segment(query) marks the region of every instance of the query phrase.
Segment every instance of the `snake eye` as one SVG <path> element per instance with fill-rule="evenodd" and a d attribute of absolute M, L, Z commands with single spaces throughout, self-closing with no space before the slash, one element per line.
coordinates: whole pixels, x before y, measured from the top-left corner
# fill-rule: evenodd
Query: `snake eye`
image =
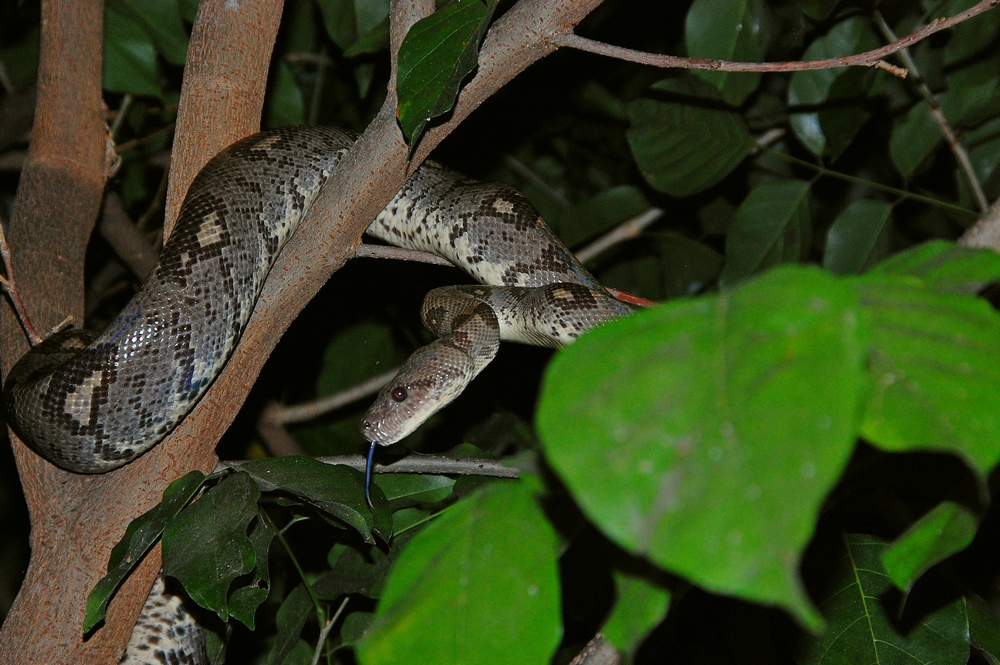
<path fill-rule="evenodd" d="M 394 401 L 399 402 L 403 402 L 407 397 L 407 392 L 405 388 L 401 386 L 397 386 L 391 390 L 391 397 Z"/>

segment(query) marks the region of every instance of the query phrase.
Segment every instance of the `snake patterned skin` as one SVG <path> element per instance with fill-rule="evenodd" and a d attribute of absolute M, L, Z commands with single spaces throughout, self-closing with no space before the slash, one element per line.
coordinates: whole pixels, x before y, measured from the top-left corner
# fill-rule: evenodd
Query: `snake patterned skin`
<path fill-rule="evenodd" d="M 12 369 L 3 388 L 8 420 L 29 446 L 57 465 L 79 473 L 100 473 L 122 466 L 160 442 L 194 406 L 220 372 L 238 342 L 272 264 L 354 137 L 338 129 L 319 127 L 294 127 L 259 133 L 235 143 L 211 160 L 192 182 L 173 233 L 156 266 L 118 318 L 99 337 L 80 330 L 64 330 L 31 349 Z M 361 426 L 367 438 L 382 445 L 392 444 L 450 401 L 494 355 L 496 337 L 554 345 L 566 342 L 599 322 L 627 313 L 630 308 L 607 294 L 544 223 L 522 194 L 507 185 L 476 182 L 429 161 L 419 169 L 370 226 L 367 233 L 397 246 L 428 251 L 452 261 L 478 281 L 498 286 L 536 288 L 512 297 L 499 290 L 455 290 L 455 300 L 472 302 L 473 310 L 447 329 L 447 340 L 415 355 L 378 399 Z M 447 373 L 444 390 L 424 379 Z M 508 304 L 509 312 L 492 310 Z M 443 311 L 436 303 L 430 313 Z"/>
<path fill-rule="evenodd" d="M 61 331 L 30 350 L 12 369 L 3 388 L 8 421 L 31 448 L 57 465 L 79 473 L 101 473 L 122 466 L 156 445 L 187 415 L 221 371 L 242 334 L 271 265 L 354 138 L 342 130 L 320 127 L 291 127 L 260 133 L 235 143 L 211 160 L 192 182 L 173 233 L 156 266 L 118 318 L 100 335 L 78 330 Z M 456 397 L 495 355 L 501 339 L 555 347 L 569 342 L 595 325 L 630 312 L 632 308 L 610 296 L 548 228 L 524 196 L 509 186 L 476 182 L 429 161 L 414 174 L 368 229 L 368 234 L 400 247 L 427 251 L 446 258 L 485 286 L 447 287 L 429 293 L 422 312 L 425 324 L 442 339 L 416 352 L 380 394 L 362 422 L 361 431 L 375 446 L 395 443 Z M 121 663 L 204 663 L 204 635 L 177 597 L 166 592 L 161 579 L 151 593 Z"/>
<path fill-rule="evenodd" d="M 158 577 L 139 615 L 119 665 L 208 665 L 205 631 L 188 611 L 182 598 L 169 592 L 162 577 Z"/>

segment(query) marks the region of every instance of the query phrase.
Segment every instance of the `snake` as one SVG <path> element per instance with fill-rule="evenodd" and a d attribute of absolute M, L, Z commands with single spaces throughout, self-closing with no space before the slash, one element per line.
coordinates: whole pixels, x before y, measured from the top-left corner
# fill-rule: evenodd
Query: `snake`
<path fill-rule="evenodd" d="M 237 141 L 210 160 L 191 183 L 174 228 L 154 268 L 115 320 L 100 334 L 74 327 L 56 333 L 31 348 L 12 368 L 2 390 L 8 422 L 27 445 L 54 464 L 76 473 L 103 473 L 125 465 L 163 440 L 196 405 L 230 358 L 248 322 L 269 270 L 356 136 L 332 127 L 300 126 L 265 131 Z M 395 444 L 455 398 L 496 355 L 501 339 L 552 347 L 565 345 L 595 326 L 632 312 L 631 306 L 613 297 L 579 262 L 522 194 L 507 184 L 478 182 L 429 160 L 419 167 L 367 229 L 368 235 L 395 246 L 433 253 L 455 264 L 479 284 L 434 289 L 423 302 L 422 320 L 439 339 L 413 353 L 360 420 L 360 431 L 370 443 L 366 480 L 366 497 L 374 448 Z M 163 600 L 147 608 L 152 615 L 165 612 Z"/>
<path fill-rule="evenodd" d="M 331 127 L 301 126 L 261 132 L 234 143 L 209 161 L 191 183 L 173 231 L 152 271 L 116 319 L 100 334 L 73 328 L 56 333 L 29 350 L 12 368 L 3 387 L 8 422 L 31 448 L 60 467 L 79 473 L 103 473 L 124 465 L 155 446 L 186 416 L 220 373 L 243 333 L 271 266 L 346 151 L 352 146 L 356 136 Z M 441 338 L 413 354 L 378 396 L 359 426 L 366 439 L 381 446 L 394 444 L 451 401 L 494 358 L 501 338 L 557 348 L 598 324 L 628 314 L 632 308 L 609 294 L 551 231 L 525 197 L 507 184 L 478 182 L 428 160 L 410 178 L 366 230 L 369 235 L 396 246 L 433 253 L 454 263 L 482 285 L 436 288 L 425 300 L 421 318 Z"/>

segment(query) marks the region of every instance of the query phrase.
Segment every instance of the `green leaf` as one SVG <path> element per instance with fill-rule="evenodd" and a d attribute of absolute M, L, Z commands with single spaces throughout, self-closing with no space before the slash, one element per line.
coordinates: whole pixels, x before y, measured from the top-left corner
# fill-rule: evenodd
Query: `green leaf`
<path fill-rule="evenodd" d="M 251 630 L 255 629 L 254 620 L 255 610 L 267 599 L 270 588 L 269 563 L 268 557 L 270 545 L 276 533 L 268 520 L 261 519 L 255 522 L 249 535 L 249 539 L 253 545 L 255 553 L 255 565 L 248 581 L 241 581 L 240 585 L 231 591 L 229 598 L 229 610 L 231 615 L 245 625 Z"/>
<path fill-rule="evenodd" d="M 360 55 L 376 53 L 387 48 L 389 44 L 389 21 L 387 16 L 383 21 L 379 23 L 366 32 L 359 36 L 352 46 L 343 52 L 346 58 L 353 58 Z M 370 65 L 358 65 L 359 70 L 363 69 L 367 72 L 366 76 L 370 78 Z M 366 90 L 367 86 L 358 86 Z M 362 91 L 362 96 L 366 95 Z"/>
<path fill-rule="evenodd" d="M 854 446 L 858 405 L 863 395 L 865 342 L 856 300 L 844 283 L 815 268 L 784 267 L 724 294 L 671 303 L 612 322 L 593 331 L 557 354 L 546 375 L 536 421 L 547 458 L 590 519 L 619 545 L 710 590 L 787 608 L 804 624 L 814 629 L 820 621 L 802 590 L 797 571 L 798 560 L 811 535 L 821 503 L 842 470 Z"/>
<path fill-rule="evenodd" d="M 721 276 L 722 284 L 730 285 L 759 271 L 781 262 L 799 260 L 808 246 L 807 235 L 811 225 L 809 210 L 810 185 L 807 181 L 789 181 L 766 182 L 754 188 L 739 207 L 729 227 L 726 239 L 726 264 Z"/>
<path fill-rule="evenodd" d="M 416 23 L 404 37 L 398 55 L 398 99 L 397 117 L 406 140 L 411 146 L 415 145 L 427 123 L 433 118 L 451 110 L 463 79 L 477 66 L 479 45 L 485 33 L 496 6 L 496 0 L 458 0 Z"/>
<path fill-rule="evenodd" d="M 170 64 L 181 65 L 185 62 L 188 43 L 188 34 L 184 27 L 181 14 L 181 8 L 177 0 L 108 0 L 108 7 L 142 27 L 152 40 L 158 51 Z"/>
<path fill-rule="evenodd" d="M 423 503 L 437 503 L 451 496 L 455 480 L 446 476 L 403 474 L 396 475 L 390 474 L 382 474 L 379 479 L 379 486 L 383 491 L 394 510 Z"/>
<path fill-rule="evenodd" d="M 377 485 L 372 485 L 371 492 L 376 508 L 374 516 L 368 507 L 364 495 L 364 474 L 346 466 L 325 464 L 312 458 L 297 456 L 285 456 L 249 462 L 240 466 L 240 471 L 245 473 L 257 483 L 261 490 L 269 492 L 277 491 L 286 492 L 319 509 L 356 530 L 367 543 L 374 543 L 371 533 L 375 533 L 387 541 L 391 533 L 391 515 L 383 494 Z"/>
<path fill-rule="evenodd" d="M 713 105 L 711 98 L 700 101 L 690 95 L 712 93 L 710 86 L 689 77 L 684 79 L 661 81 L 653 89 L 684 94 L 670 101 L 639 99 L 627 105 L 631 125 L 626 135 L 635 160 L 647 181 L 656 189 L 676 197 L 688 196 L 718 183 L 737 167 L 754 149 L 755 143 L 740 113 Z"/>
<path fill-rule="evenodd" d="M 8 41 L 0 51 L 0 63 L 5 69 L 11 85 L 14 90 L 20 90 L 26 87 L 36 80 L 40 47 L 40 31 L 37 26 L 32 28 L 12 43 Z"/>
<path fill-rule="evenodd" d="M 892 582 L 901 590 L 908 591 L 916 580 L 930 567 L 967 547 L 975 536 L 979 522 L 977 516 L 958 504 L 946 501 L 941 503 L 915 523 L 882 553 L 881 560 Z"/>
<path fill-rule="evenodd" d="M 841 561 L 837 576 L 830 586 L 832 593 L 820 604 L 829 626 L 824 634 L 807 642 L 797 661 L 802 665 L 824 665 L 870 663 L 889 665 L 965 665 L 970 654 L 968 639 L 969 624 L 964 600 L 960 599 L 923 618 L 913 628 L 901 633 L 893 619 L 896 613 L 896 607 L 885 607 L 881 598 L 891 584 L 881 565 L 880 556 L 885 546 L 883 542 L 870 536 L 846 535 L 846 552 Z"/>
<path fill-rule="evenodd" d="M 947 77 L 947 90 L 939 95 L 942 112 L 954 126 L 973 127 L 996 117 L 996 110 L 1000 101 L 1000 78 L 996 75 L 1000 67 L 1000 54 L 994 53 L 991 57 L 951 71 Z"/>
<path fill-rule="evenodd" d="M 639 188 L 629 185 L 621 185 L 606 189 L 590 199 L 576 204 L 561 213 L 552 225 L 557 231 L 560 237 L 567 246 L 574 247 L 595 237 L 621 223 L 646 211 L 651 206 Z"/>
<path fill-rule="evenodd" d="M 868 264 L 872 263 L 873 255 L 878 249 L 877 241 L 885 236 L 885 231 L 893 206 L 883 201 L 864 199 L 854 201 L 840 213 L 828 231 L 826 246 L 823 259 L 823 267 L 835 274 L 853 274 L 861 272 Z"/>
<path fill-rule="evenodd" d="M 494 485 L 454 505 L 439 516 L 408 543 L 391 570 L 370 631 L 357 646 L 358 660 L 365 665 L 428 662 L 500 665 L 506 663 L 519 665 L 548 664 L 561 638 L 556 534 L 536 502 L 535 492 L 526 481 Z"/>
<path fill-rule="evenodd" d="M 630 660 L 631 660 L 647 635 L 666 616 L 671 596 L 669 591 L 640 576 L 635 576 L 619 571 L 614 571 L 617 601 L 601 631 L 607 640 Z"/>
<path fill-rule="evenodd" d="M 168 522 L 179 512 L 202 486 L 206 476 L 198 471 L 192 471 L 173 482 L 166 488 L 159 504 L 130 523 L 123 538 L 113 548 L 109 558 L 107 573 L 97 584 L 88 597 L 82 630 L 85 635 L 104 619 L 107 604 L 110 598 L 133 568 L 141 562 L 146 554 L 159 538 Z"/>
<path fill-rule="evenodd" d="M 920 165 L 935 149 L 942 142 L 943 137 L 927 103 L 923 101 L 913 107 L 894 124 L 890 139 L 890 156 L 898 171 L 905 177 L 910 177 Z"/>
<path fill-rule="evenodd" d="M 361 548 L 353 547 L 338 543 L 330 551 L 327 558 L 330 568 L 330 572 L 318 579 L 313 586 L 315 593 L 322 599 L 333 601 L 346 594 L 358 594 L 371 598 L 378 598 L 381 594 L 384 583 L 391 566 L 405 546 L 419 531 L 410 530 L 392 539 L 390 551 L 386 552 L 384 548 L 373 546 Z"/>
<path fill-rule="evenodd" d="M 291 68 L 282 60 L 277 63 L 275 69 L 275 75 L 268 93 L 265 112 L 266 126 L 271 128 L 289 125 L 297 125 L 305 123 L 305 104 L 302 91 Z"/>
<path fill-rule="evenodd" d="M 184 21 L 188 23 L 193 23 L 195 19 L 200 0 L 178 0 L 178 3 L 181 15 Z"/>
<path fill-rule="evenodd" d="M 319 8 L 328 34 L 333 42 L 345 52 L 354 48 L 359 40 L 369 38 L 370 33 L 383 24 L 387 29 L 387 22 L 389 5 L 388 0 L 317 0 L 316 4 Z"/>
<path fill-rule="evenodd" d="M 764 55 L 764 35 L 766 31 L 767 13 L 761 0 L 695 0 L 688 12 L 685 23 L 685 36 L 689 57 L 750 62 L 760 62 Z M 717 72 L 695 70 L 694 74 L 713 84 L 721 93 L 726 102 L 738 107 L 758 87 L 761 75 L 757 73 Z"/>
<path fill-rule="evenodd" d="M 925 287 L 937 291 L 961 293 L 977 293 L 985 286 L 1000 280 L 1000 255 L 991 250 L 964 247 L 949 241 L 934 240 L 903 251 L 880 263 L 872 269 L 871 275 L 904 275 L 918 278 Z"/>
<path fill-rule="evenodd" d="M 256 563 L 256 544 L 247 537 L 248 527 L 258 516 L 257 502 L 260 497 L 260 490 L 246 474 L 234 473 L 225 477 L 198 500 L 183 510 L 167 524 L 163 534 L 163 573 L 179 580 L 191 598 L 200 605 L 217 613 L 223 621 L 228 619 L 230 612 L 227 600 L 229 588 L 233 580 L 254 570 Z"/>
<path fill-rule="evenodd" d="M 1000 661 L 1000 619 L 987 602 L 974 593 L 967 592 L 965 596 L 968 614 L 971 645 L 981 653 L 990 665 L 998 665 Z"/>
<path fill-rule="evenodd" d="M 788 103 L 793 106 L 817 106 L 835 98 L 862 94 L 870 86 L 871 80 L 870 72 L 853 71 L 846 68 L 829 69 L 794 72 L 791 77 L 788 92 Z M 834 153 L 828 145 L 831 137 L 824 131 L 825 127 L 836 127 L 852 138 L 866 117 L 849 108 L 826 110 L 826 117 L 821 119 L 819 110 L 791 114 L 790 121 L 792 128 L 799 140 L 812 152 L 818 156 L 823 154 L 839 154 L 847 144 L 843 142 Z M 854 16 L 838 23 L 825 35 L 818 38 L 805 50 L 802 60 L 822 59 L 854 54 L 878 47 L 879 43 L 866 17 Z M 840 77 L 845 77 L 844 83 L 835 85 Z"/>
<path fill-rule="evenodd" d="M 288 595 L 282 603 L 277 612 L 275 620 L 276 626 L 276 636 L 268 657 L 268 665 L 279 665 L 285 662 L 286 656 L 292 652 L 300 642 L 300 635 L 310 615 L 314 610 L 313 602 L 304 583 L 300 583 Z"/>
<path fill-rule="evenodd" d="M 839 0 L 799 0 L 798 4 L 806 15 L 814 21 L 819 22 L 825 20 L 832 12 L 839 2 Z"/>
<path fill-rule="evenodd" d="M 326 395 L 335 393 L 368 380 L 384 371 L 387 363 L 402 363 L 407 355 L 397 348 L 393 341 L 393 334 L 390 326 L 374 323 L 362 323 L 345 329 L 332 339 L 325 350 L 320 373 L 316 385 L 317 394 Z"/>
<path fill-rule="evenodd" d="M 162 97 L 163 93 L 161 86 L 155 46 L 149 35 L 140 24 L 123 14 L 112 5 L 108 5 L 105 10 L 103 87 L 108 91 Z"/>
<path fill-rule="evenodd" d="M 969 59 L 991 46 L 1000 31 L 1000 22 L 995 21 L 995 17 L 984 16 L 963 22 L 951 28 L 952 34 L 945 48 L 946 58 L 945 65 L 953 66 Z M 952 16 L 968 9 L 975 5 L 978 0 L 953 0 L 935 9 L 933 16 L 937 17 Z"/>
<path fill-rule="evenodd" d="M 987 302 L 970 296 L 933 292 L 921 286 L 914 279 L 874 274 L 856 279 L 854 283 L 870 321 L 871 345 L 869 364 L 871 386 L 860 433 L 876 446 L 889 451 L 942 450 L 958 454 L 982 474 L 987 474 L 1000 458 L 1000 421 L 996 416 L 996 405 L 1000 403 L 1000 317 Z"/>

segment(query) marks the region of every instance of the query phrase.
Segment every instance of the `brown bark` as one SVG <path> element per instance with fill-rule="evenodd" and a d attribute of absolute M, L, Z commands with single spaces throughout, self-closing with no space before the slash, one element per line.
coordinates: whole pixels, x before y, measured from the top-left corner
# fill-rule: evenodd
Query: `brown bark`
<path fill-rule="evenodd" d="M 224 0 L 213 0 L 200 3 L 189 45 L 175 131 L 175 141 L 171 155 L 170 176 L 165 207 L 164 240 L 168 238 L 184 197 L 194 177 L 210 158 L 232 143 L 259 130 L 270 60 L 283 8 L 283 0 L 251 0 L 229 8 Z"/>
<path fill-rule="evenodd" d="M 235 416 L 268 355 L 301 308 L 349 256 L 369 222 L 392 197 L 418 162 L 479 104 L 528 65 L 555 49 L 555 35 L 570 30 L 602 0 L 523 0 L 487 34 L 479 72 L 463 93 L 451 120 L 424 138 L 418 159 L 410 161 L 395 122 L 395 91 L 338 168 L 271 272 L 245 334 L 231 361 L 198 406 L 165 441 L 140 459 L 112 473 L 90 477 L 68 474 L 43 461 L 15 440 L 14 445 L 32 519 L 32 557 L 27 579 L 0 634 L 0 663 L 109 663 L 116 659 L 159 565 L 157 549 L 129 579 L 110 605 L 107 623 L 85 644 L 79 634 L 86 595 L 103 572 L 111 546 L 121 537 L 128 522 L 157 502 L 166 484 L 192 469 L 211 470 L 216 462 L 214 447 Z M 199 11 L 185 76 L 181 115 L 191 116 L 179 121 L 171 178 L 173 191 L 184 191 L 197 169 L 219 148 L 256 128 L 265 81 L 244 79 L 257 63 L 246 62 L 265 41 L 268 53 L 275 37 L 261 32 L 280 11 L 267 15 L 263 0 L 244 3 L 221 19 L 223 0 L 204 1 Z M 92 125 L 59 133 L 59 151 L 86 145 L 87 170 L 64 172 L 65 166 L 46 174 L 45 188 L 30 195 L 48 206 L 28 209 L 30 179 L 26 166 L 11 232 L 17 229 L 14 261 L 31 284 L 25 293 L 33 308 L 43 312 L 42 325 L 54 323 L 66 312 L 80 313 L 82 305 L 82 250 L 97 212 L 103 175 L 103 138 L 98 152 Z M 69 124 L 97 116 L 100 133 L 100 11 L 73 0 L 48 5 L 46 31 L 61 45 L 89 48 L 66 55 L 43 37 L 42 70 L 83 68 L 61 72 L 60 96 L 40 85 L 36 129 L 50 114 L 69 117 Z M 394 38 L 434 5 L 426 0 L 393 3 L 392 18 Z M 27 346 L 6 311 L 3 332 L 3 359 L 5 371 Z M 54 295 L 48 265 L 61 270 L 59 282 L 72 290 L 66 297 Z M 76 187 L 85 191 L 87 203 L 62 207 Z M 77 30 L 89 24 L 87 35 L 68 37 L 69 26 L 53 33 L 60 20 Z M 65 91 L 85 85 L 90 94 L 74 106 L 75 96 Z M 68 221 L 54 226 L 52 208 L 61 208 Z M 251 101 L 234 102 L 236 92 Z M 88 9 L 87 23 L 78 15 Z M 37 232 L 52 226 L 51 235 Z"/>

